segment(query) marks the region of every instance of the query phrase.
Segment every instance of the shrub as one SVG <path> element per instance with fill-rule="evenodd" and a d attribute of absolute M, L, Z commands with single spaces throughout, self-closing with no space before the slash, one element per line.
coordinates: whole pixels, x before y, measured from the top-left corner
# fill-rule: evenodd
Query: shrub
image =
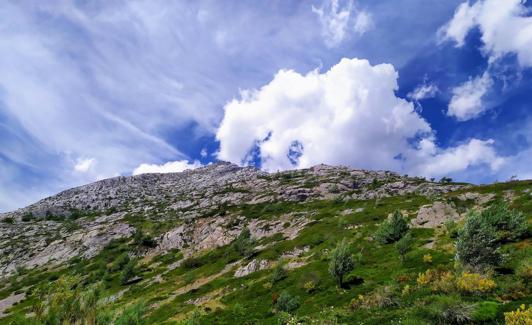
<path fill-rule="evenodd" d="M 205 262 L 204 261 L 203 259 L 196 257 L 189 257 L 182 262 L 182 266 L 186 269 L 192 269 L 197 268 L 203 266 Z"/>
<path fill-rule="evenodd" d="M 401 262 L 404 262 L 405 257 L 408 252 L 411 248 L 414 242 L 414 241 L 410 233 L 407 233 L 405 236 L 395 243 L 395 247 L 400 257 Z"/>
<path fill-rule="evenodd" d="M 136 276 L 135 268 L 135 264 L 134 261 L 129 261 L 124 267 L 120 275 L 120 280 L 121 284 L 127 284 L 132 278 Z"/>
<path fill-rule="evenodd" d="M 133 236 L 134 244 L 138 247 L 146 247 L 153 248 L 157 246 L 157 242 L 150 236 L 144 233 L 141 229 L 137 229 L 134 234 Z"/>
<path fill-rule="evenodd" d="M 316 289 L 316 285 L 314 281 L 310 280 L 306 282 L 305 281 L 304 288 L 307 293 L 311 293 Z"/>
<path fill-rule="evenodd" d="M 289 293 L 285 291 L 283 292 L 282 292 L 277 300 L 276 305 L 277 310 L 290 313 L 298 309 L 300 305 L 298 297 L 295 297 L 289 294 Z"/>
<path fill-rule="evenodd" d="M 459 233 L 458 239 L 456 245 L 456 257 L 461 263 L 478 271 L 483 271 L 500 263 L 502 259 L 499 249 L 500 245 L 498 243 L 496 235 L 491 227 L 482 221 L 481 215 L 473 211 L 468 216 L 465 224 L 463 228 Z"/>
<path fill-rule="evenodd" d="M 274 284 L 278 282 L 287 277 L 287 273 L 282 262 L 278 262 L 271 276 L 271 283 Z"/>
<path fill-rule="evenodd" d="M 401 293 L 402 296 L 406 296 L 412 292 L 412 288 L 408 284 L 404 286 Z"/>
<path fill-rule="evenodd" d="M 488 292 L 492 290 L 496 287 L 496 283 L 491 279 L 480 275 L 481 274 L 464 272 L 457 280 L 457 286 L 459 290 L 465 293 L 476 294 L 480 294 Z"/>
<path fill-rule="evenodd" d="M 532 278 L 532 258 L 528 258 L 520 262 L 516 269 L 515 274 L 527 284 L 531 282 Z"/>
<path fill-rule="evenodd" d="M 528 225 L 525 216 L 521 213 L 515 210 L 510 209 L 507 203 L 502 201 L 499 201 L 489 206 L 488 208 L 481 212 L 482 221 L 494 229 L 497 235 L 497 239 L 503 241 L 513 241 L 523 236 L 527 231 Z"/>
<path fill-rule="evenodd" d="M 375 237 L 380 243 L 385 244 L 392 243 L 397 241 L 403 237 L 407 232 L 409 228 L 407 219 L 403 217 L 400 211 L 396 210 L 390 219 L 385 221 L 379 228 L 375 233 Z"/>
<path fill-rule="evenodd" d="M 24 222 L 28 222 L 33 220 L 34 218 L 34 217 L 33 213 L 30 212 L 25 214 L 21 217 L 22 222 L 23 221 Z"/>
<path fill-rule="evenodd" d="M 528 325 L 532 323 L 532 306 L 529 306 L 527 309 L 523 303 L 516 311 L 508 312 L 504 313 L 505 321 L 506 325 Z"/>
<path fill-rule="evenodd" d="M 458 238 L 459 228 L 455 221 L 450 220 L 452 221 L 448 221 L 445 223 L 445 227 L 446 231 L 450 238 Z"/>
<path fill-rule="evenodd" d="M 495 302 L 491 301 L 484 301 L 476 304 L 475 309 L 472 315 L 472 319 L 476 322 L 487 322 L 495 320 L 497 318 L 498 308 L 499 305 Z"/>
<path fill-rule="evenodd" d="M 113 264 L 111 268 L 111 271 L 117 271 L 122 270 L 129 262 L 130 264 L 130 258 L 128 254 L 126 253 L 122 253 L 124 254 L 119 255 Z"/>
<path fill-rule="evenodd" d="M 355 310 L 361 308 L 369 309 L 372 308 L 386 308 L 398 305 L 397 295 L 393 287 L 388 286 L 384 286 L 378 288 L 373 292 L 369 295 L 365 296 L 363 295 L 359 295 L 355 298 L 351 300 L 351 308 Z"/>
<path fill-rule="evenodd" d="M 431 287 L 432 291 L 438 292 L 449 293 L 456 291 L 455 277 L 451 272 L 447 271 L 439 275 L 439 277 L 432 282 Z"/>
<path fill-rule="evenodd" d="M 253 254 L 255 244 L 256 244 L 255 240 L 251 237 L 251 234 L 249 229 L 248 228 L 244 228 L 239 235 L 233 242 L 232 245 L 235 250 L 241 255 L 245 257 L 247 257 Z"/>
<path fill-rule="evenodd" d="M 427 285 L 428 284 L 432 281 L 433 281 L 436 276 L 437 276 L 435 271 L 431 269 L 429 269 L 424 272 L 425 273 L 419 273 L 417 278 L 416 281 L 418 285 L 423 286 Z"/>
<path fill-rule="evenodd" d="M 7 224 L 13 224 L 15 223 L 15 219 L 11 217 L 7 217 L 2 220 L 2 221 Z"/>
<path fill-rule="evenodd" d="M 423 256 L 423 262 L 429 264 L 431 264 L 433 260 L 432 257 L 432 255 L 430 254 L 426 254 L 424 255 Z"/>
<path fill-rule="evenodd" d="M 423 316 L 430 319 L 439 324 L 465 324 L 471 322 L 474 309 L 473 305 L 464 302 L 457 296 L 433 296 L 430 300 L 429 305 L 423 309 Z"/>
<path fill-rule="evenodd" d="M 445 177 L 445 176 L 441 178 L 439 182 L 443 184 L 447 184 L 452 182 L 452 178 L 448 177 Z"/>
<path fill-rule="evenodd" d="M 354 269 L 354 263 L 353 259 L 351 255 L 350 248 L 346 240 L 344 238 L 333 251 L 329 265 L 329 272 L 336 280 L 339 287 L 343 287 L 343 279 L 346 274 L 350 272 Z"/>

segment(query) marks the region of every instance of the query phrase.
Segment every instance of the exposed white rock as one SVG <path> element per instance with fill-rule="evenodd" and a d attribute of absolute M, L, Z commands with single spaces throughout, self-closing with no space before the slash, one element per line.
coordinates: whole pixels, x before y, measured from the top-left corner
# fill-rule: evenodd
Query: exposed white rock
<path fill-rule="evenodd" d="M 429 228 L 439 227 L 444 224 L 448 221 L 456 221 L 460 219 L 460 216 L 454 208 L 453 206 L 447 203 L 437 201 L 429 205 L 425 205 L 420 208 L 417 214 L 416 218 L 412 219 L 411 222 L 414 227 Z"/>
<path fill-rule="evenodd" d="M 246 265 L 240 267 L 235 271 L 234 276 L 237 277 L 243 277 L 255 272 L 268 268 L 271 264 L 266 260 L 260 260 L 254 259 Z"/>

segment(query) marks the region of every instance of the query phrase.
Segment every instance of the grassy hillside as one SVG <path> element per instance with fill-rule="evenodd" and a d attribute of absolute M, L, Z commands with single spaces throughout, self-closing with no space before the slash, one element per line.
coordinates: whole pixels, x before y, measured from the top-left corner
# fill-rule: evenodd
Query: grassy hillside
<path fill-rule="evenodd" d="M 456 323 L 505 324 L 505 313 L 522 310 L 514 316 L 524 315 L 531 304 L 532 250 L 530 227 L 532 216 L 532 181 L 520 181 L 470 188 L 436 197 L 410 195 L 363 201 L 326 200 L 309 202 L 244 205 L 226 207 L 227 213 L 244 216 L 249 219 L 274 219 L 289 213 L 305 215 L 311 221 L 291 240 L 280 234 L 258 240 L 242 237 L 240 241 L 184 258 L 182 252 L 175 250 L 161 254 L 145 254 L 157 232 L 172 228 L 171 224 L 158 225 L 156 221 L 132 215 L 128 220 L 137 230 L 137 236 L 112 242 L 95 257 L 87 260 L 75 257 L 66 265 L 51 269 L 17 270 L 17 274 L 3 280 L 0 290 L 0 299 L 24 297 L 5 311 L 0 324 L 58 324 L 62 322 L 84 324 L 317 324 L 451 324 Z M 376 235 L 391 213 L 398 211 L 407 219 L 415 218 L 420 207 L 435 201 L 449 202 L 464 216 L 468 210 L 481 210 L 496 202 L 507 202 L 510 208 L 524 215 L 528 230 L 522 236 L 497 240 L 503 260 L 489 269 L 478 270 L 456 260 L 456 241 L 467 218 L 435 228 L 409 228 L 408 233 L 412 240 L 402 259 L 395 243 L 381 243 Z M 334 250 L 343 239 L 347 244 L 354 267 L 345 275 L 343 284 L 340 288 L 329 269 Z M 241 277 L 235 277 L 235 270 L 254 261 L 267 261 L 265 268 Z M 493 195 L 488 202 L 479 203 L 475 200 L 457 198 L 466 191 Z"/>

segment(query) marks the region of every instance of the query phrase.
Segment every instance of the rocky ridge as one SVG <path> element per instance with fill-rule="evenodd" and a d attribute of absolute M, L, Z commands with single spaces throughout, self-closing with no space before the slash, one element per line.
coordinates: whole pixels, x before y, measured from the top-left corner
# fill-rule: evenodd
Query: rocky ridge
<path fill-rule="evenodd" d="M 228 244 L 238 235 L 244 226 L 249 228 L 255 238 L 261 238 L 280 233 L 287 238 L 293 238 L 310 220 L 303 214 L 284 215 L 276 220 L 249 220 L 241 213 L 233 211 L 231 207 L 246 205 L 263 205 L 282 202 L 306 202 L 314 200 L 356 200 L 376 199 L 412 193 L 428 196 L 437 195 L 462 188 L 463 185 L 440 184 L 385 171 L 369 171 L 349 168 L 320 165 L 301 170 L 269 173 L 250 167 L 241 167 L 228 163 L 218 163 L 181 173 L 161 174 L 146 174 L 135 176 L 111 178 L 68 190 L 42 200 L 25 208 L 0 215 L 0 274 L 10 274 L 19 267 L 31 268 L 44 265 L 57 265 L 77 256 L 91 258 L 113 239 L 129 237 L 136 231 L 134 221 L 137 216 L 159 223 L 168 222 L 172 226 L 156 234 L 158 246 L 143 254 L 164 252 L 176 248 L 184 250 L 185 255 L 198 251 Z"/>

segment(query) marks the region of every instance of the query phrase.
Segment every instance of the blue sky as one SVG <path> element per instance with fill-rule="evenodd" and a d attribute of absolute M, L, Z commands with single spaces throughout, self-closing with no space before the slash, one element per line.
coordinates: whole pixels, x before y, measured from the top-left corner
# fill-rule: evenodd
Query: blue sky
<path fill-rule="evenodd" d="M 21 1 L 0 2 L 0 212 L 18 208 L 64 189 L 108 177 L 149 172 L 169 172 L 198 167 L 221 159 L 272 170 L 303 168 L 322 163 L 373 169 L 389 169 L 405 174 L 439 178 L 443 176 L 478 183 L 506 180 L 510 177 L 532 178 L 532 29 L 531 4 L 520 0 L 444 1 L 409 0 L 223 1 Z"/>

